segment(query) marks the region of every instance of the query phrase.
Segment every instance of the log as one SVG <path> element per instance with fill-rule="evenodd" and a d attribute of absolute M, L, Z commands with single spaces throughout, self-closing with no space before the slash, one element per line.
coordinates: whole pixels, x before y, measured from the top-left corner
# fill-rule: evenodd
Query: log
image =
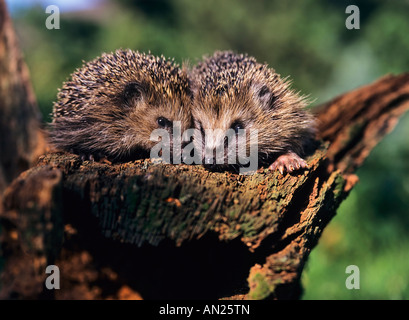
<path fill-rule="evenodd" d="M 118 164 L 84 161 L 74 154 L 51 153 L 41 157 L 37 166 L 23 173 L 7 188 L 4 198 L 5 211 L 0 220 L 3 230 L 1 244 L 6 262 L 1 277 L 0 298 L 9 299 L 230 299 L 297 299 L 301 295 L 300 277 L 309 254 L 316 244 L 324 228 L 335 214 L 338 207 L 359 179 L 354 173 L 384 135 L 392 130 L 400 116 L 409 109 L 409 73 L 386 76 L 371 84 L 346 93 L 319 107 L 315 111 L 320 123 L 319 140 L 316 150 L 307 159 L 309 168 L 303 172 L 282 175 L 262 168 L 252 175 L 240 175 L 229 172 L 218 173 L 205 170 L 202 166 L 159 164 L 146 160 Z M 60 268 L 61 290 L 49 290 L 44 287 L 46 266 L 52 264 Z"/>

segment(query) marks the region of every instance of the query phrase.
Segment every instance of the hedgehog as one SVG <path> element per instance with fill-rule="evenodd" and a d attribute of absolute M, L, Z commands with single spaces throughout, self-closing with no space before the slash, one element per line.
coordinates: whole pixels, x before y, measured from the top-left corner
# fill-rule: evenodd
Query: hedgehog
<path fill-rule="evenodd" d="M 231 51 L 217 51 L 212 56 L 203 58 L 189 73 L 193 93 L 192 114 L 194 120 L 195 132 L 194 144 L 200 155 L 202 164 L 209 169 L 216 170 L 222 170 L 232 167 L 242 166 L 237 160 L 233 166 L 228 160 L 233 151 L 239 160 L 238 152 L 239 148 L 243 148 L 246 155 L 250 154 L 252 145 L 257 145 L 257 151 L 256 155 L 257 167 L 266 166 L 272 171 L 279 170 L 282 174 L 308 167 L 304 158 L 306 151 L 314 139 L 316 128 L 315 120 L 311 113 L 307 111 L 308 99 L 291 89 L 289 78 L 283 78 L 266 64 L 258 63 L 255 58 L 245 54 L 238 54 Z M 246 132 L 245 139 L 241 140 L 237 138 L 235 147 L 228 148 L 229 134 L 238 135 L 241 131 Z M 221 148 L 223 152 L 216 153 Z M 210 137 L 208 132 L 213 133 Z"/>
<path fill-rule="evenodd" d="M 126 161 L 149 157 L 150 151 L 158 142 L 151 140 L 151 133 L 156 129 L 165 129 L 172 138 L 173 124 L 178 122 L 182 131 L 192 126 L 192 119 L 190 111 L 192 96 L 185 68 L 181 68 L 171 59 L 137 52 L 127 49 L 103 54 L 99 57 L 87 63 L 73 73 L 70 79 L 64 83 L 58 94 L 58 98 L 53 107 L 53 118 L 50 127 L 50 142 L 58 149 L 78 154 L 83 158 L 95 159 L 105 158 L 111 161 Z M 168 148 L 172 150 L 171 144 Z"/>

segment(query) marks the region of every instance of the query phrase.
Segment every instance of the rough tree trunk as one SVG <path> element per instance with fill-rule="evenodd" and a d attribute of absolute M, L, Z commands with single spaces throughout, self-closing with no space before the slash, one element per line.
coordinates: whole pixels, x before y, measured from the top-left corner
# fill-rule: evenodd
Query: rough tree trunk
<path fill-rule="evenodd" d="M 37 166 L 21 174 L 6 190 L 4 200 L 5 211 L 2 215 L 3 236 L 1 242 L 6 263 L 2 275 L 1 298 L 112 299 L 203 298 L 253 299 L 277 298 L 281 299 L 298 298 L 300 294 L 300 276 L 311 249 L 315 246 L 323 230 L 358 179 L 353 173 L 380 139 L 395 126 L 398 119 L 409 107 L 409 74 L 384 77 L 372 84 L 347 93 L 317 108 L 322 141 L 314 154 L 308 158 L 309 169 L 301 173 L 283 175 L 262 169 L 252 175 L 239 175 L 231 173 L 211 173 L 199 166 L 153 164 L 148 160 L 113 165 L 109 163 L 82 161 L 75 155 L 54 153 L 42 156 Z M 46 265 L 55 264 L 60 268 L 61 290 L 48 290 L 44 288 Z"/>
<path fill-rule="evenodd" d="M 11 20 L 8 14 L 4 0 L 0 0 L 0 212 L 1 210 L 1 195 L 8 184 L 22 172 L 26 170 L 34 164 L 37 160 L 38 156 L 45 152 L 45 143 L 44 138 L 40 130 L 40 113 L 38 109 L 33 91 L 30 83 L 28 71 L 21 54 L 13 28 Z"/>

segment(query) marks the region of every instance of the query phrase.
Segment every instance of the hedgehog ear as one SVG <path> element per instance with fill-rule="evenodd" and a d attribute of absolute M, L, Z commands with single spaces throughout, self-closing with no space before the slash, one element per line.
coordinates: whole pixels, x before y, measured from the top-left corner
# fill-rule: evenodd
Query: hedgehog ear
<path fill-rule="evenodd" d="M 130 82 L 125 85 L 125 86 L 122 93 L 122 97 L 125 103 L 130 101 L 132 99 L 137 99 L 137 100 L 141 98 L 144 90 L 142 84 L 137 82 Z"/>
<path fill-rule="evenodd" d="M 252 84 L 251 87 L 252 92 L 255 99 L 260 102 L 263 107 L 267 109 L 272 109 L 276 106 L 277 102 L 277 98 L 274 94 L 268 87 L 267 85 L 263 84 Z"/>

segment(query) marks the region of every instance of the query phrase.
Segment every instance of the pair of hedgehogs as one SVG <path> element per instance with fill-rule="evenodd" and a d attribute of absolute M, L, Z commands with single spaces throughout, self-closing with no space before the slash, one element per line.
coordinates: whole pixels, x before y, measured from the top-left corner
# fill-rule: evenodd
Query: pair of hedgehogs
<path fill-rule="evenodd" d="M 315 125 L 314 117 L 305 109 L 307 101 L 291 89 L 288 81 L 282 78 L 272 69 L 247 55 L 224 51 L 205 58 L 191 69 L 181 68 L 171 60 L 128 50 L 118 50 L 114 53 L 105 54 L 86 64 L 74 73 L 69 81 L 65 82 L 58 95 L 58 100 L 54 105 L 50 134 L 50 140 L 55 147 L 91 158 L 106 158 L 112 161 L 125 161 L 148 157 L 152 148 L 157 142 L 151 140 L 151 133 L 156 129 L 166 129 L 172 137 L 173 123 L 179 122 L 182 132 L 193 127 L 193 150 L 198 150 L 202 164 L 211 169 L 227 169 L 227 140 L 226 131 L 237 133 L 243 129 L 257 132 L 257 149 L 258 163 L 283 173 L 308 167 L 303 158 L 305 147 L 314 139 Z M 222 162 L 209 159 L 208 155 L 220 148 L 224 149 Z M 252 139 L 236 140 L 236 144 L 242 143 L 248 153 Z"/>

